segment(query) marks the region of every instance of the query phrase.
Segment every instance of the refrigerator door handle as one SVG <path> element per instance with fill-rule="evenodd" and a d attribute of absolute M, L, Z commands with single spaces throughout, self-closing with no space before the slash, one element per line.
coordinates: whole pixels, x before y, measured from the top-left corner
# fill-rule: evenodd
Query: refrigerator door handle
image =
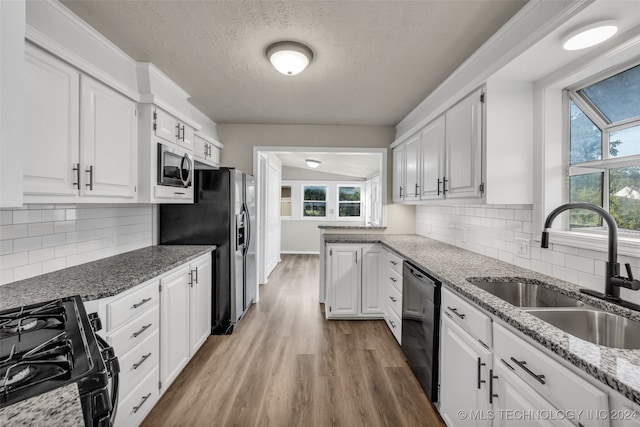
<path fill-rule="evenodd" d="M 249 212 L 246 203 L 243 203 L 243 207 L 242 207 L 245 219 L 246 229 L 246 234 L 243 252 L 243 255 L 246 255 L 249 249 L 251 238 L 251 222 Z"/>

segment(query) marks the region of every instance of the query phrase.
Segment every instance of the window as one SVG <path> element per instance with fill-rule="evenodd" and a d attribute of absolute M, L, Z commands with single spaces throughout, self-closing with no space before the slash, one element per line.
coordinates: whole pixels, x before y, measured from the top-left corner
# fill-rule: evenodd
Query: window
<path fill-rule="evenodd" d="M 292 201 L 291 196 L 292 192 L 291 191 L 291 186 L 281 186 L 281 217 L 291 217 L 291 205 Z"/>
<path fill-rule="evenodd" d="M 338 186 L 338 217 L 361 217 L 361 186 Z"/>
<path fill-rule="evenodd" d="M 317 185 L 303 187 L 303 217 L 326 217 L 326 199 L 327 190 L 326 186 L 321 186 Z"/>
<path fill-rule="evenodd" d="M 575 202 L 587 202 L 599 205 L 608 210 L 616 220 L 620 229 L 631 231 L 640 231 L 640 66 L 636 66 L 607 78 L 578 89 L 568 91 L 569 129 L 569 200 Z M 586 211 L 572 210 L 570 214 L 570 229 L 597 229 L 603 226 L 602 219 L 596 214 Z"/>

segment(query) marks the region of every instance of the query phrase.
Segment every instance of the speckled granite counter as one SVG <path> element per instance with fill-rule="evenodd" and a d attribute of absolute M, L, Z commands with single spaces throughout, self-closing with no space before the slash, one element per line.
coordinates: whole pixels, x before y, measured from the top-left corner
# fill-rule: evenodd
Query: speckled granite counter
<path fill-rule="evenodd" d="M 32 278 L 0 286 L 0 310 L 78 294 L 86 301 L 113 296 L 174 268 L 199 256 L 215 249 L 215 246 L 201 245 L 152 246 L 68 268 Z"/>
<path fill-rule="evenodd" d="M 40 426 L 44 425 L 72 427 L 85 425 L 77 386 L 74 382 L 73 384 L 68 385 L 0 409 L 0 426 Z"/>
<path fill-rule="evenodd" d="M 404 258 L 417 265 L 447 286 L 513 327 L 575 366 L 636 403 L 640 403 L 640 350 L 625 350 L 600 346 L 578 339 L 508 303 L 478 288 L 466 280 L 471 277 L 514 277 L 541 281 L 553 286 L 562 293 L 572 296 L 597 307 L 640 321 L 640 313 L 617 306 L 579 293 L 579 286 L 563 281 L 437 241 L 415 235 L 351 234 L 328 234 L 323 236 L 326 243 L 381 243 Z"/>
<path fill-rule="evenodd" d="M 380 231 L 386 230 L 387 227 L 383 226 L 361 225 L 333 225 L 327 224 L 329 225 L 319 225 L 318 227 L 319 229 L 338 230 L 336 229 L 343 230 L 353 229 L 356 230 L 382 230 Z"/>

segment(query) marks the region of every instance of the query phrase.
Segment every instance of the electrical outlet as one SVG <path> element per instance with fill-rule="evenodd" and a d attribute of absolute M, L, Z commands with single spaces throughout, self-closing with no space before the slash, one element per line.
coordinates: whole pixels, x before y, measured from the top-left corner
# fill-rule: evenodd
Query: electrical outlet
<path fill-rule="evenodd" d="M 528 239 L 520 238 L 516 238 L 515 241 L 517 248 L 518 251 L 516 255 L 519 257 L 529 259 L 530 257 L 530 240 Z"/>

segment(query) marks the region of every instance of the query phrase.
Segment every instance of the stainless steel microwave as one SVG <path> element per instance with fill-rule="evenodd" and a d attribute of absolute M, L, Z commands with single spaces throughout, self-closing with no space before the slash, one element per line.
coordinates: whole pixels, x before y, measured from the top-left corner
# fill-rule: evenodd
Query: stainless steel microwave
<path fill-rule="evenodd" d="M 190 153 L 177 147 L 172 147 L 158 142 L 158 185 L 188 188 L 192 185 L 193 173 L 193 155 Z"/>

